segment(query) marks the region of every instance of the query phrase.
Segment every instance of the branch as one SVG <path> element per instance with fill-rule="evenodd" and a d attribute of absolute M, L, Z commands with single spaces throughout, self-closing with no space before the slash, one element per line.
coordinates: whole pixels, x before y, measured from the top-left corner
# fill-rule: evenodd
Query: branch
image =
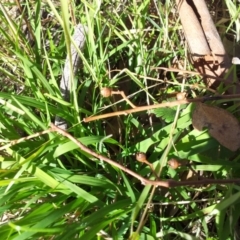
<path fill-rule="evenodd" d="M 68 133 L 62 129 L 58 127 L 53 124 L 51 124 L 51 130 L 56 132 L 67 138 L 76 144 L 80 149 L 93 156 L 120 169 L 125 172 L 132 176 L 141 181 L 142 184 L 147 185 L 157 186 L 169 188 L 180 186 L 192 186 L 210 184 L 223 184 L 240 183 L 240 179 L 207 179 L 192 181 L 186 181 L 164 180 L 158 180 L 156 181 L 147 179 L 143 177 L 129 169 L 110 159 L 100 154 L 95 153 L 95 152 L 88 148 L 84 145 L 78 140 Z"/>
<path fill-rule="evenodd" d="M 187 104 L 195 102 L 201 102 L 226 99 L 231 99 L 240 98 L 240 94 L 232 94 L 230 95 L 225 95 L 213 96 L 198 98 L 190 99 L 186 99 L 169 102 L 162 103 L 153 105 L 146 106 L 136 107 L 132 109 L 126 109 L 128 110 L 114 112 L 100 115 L 96 116 L 91 116 L 83 119 L 84 122 L 88 122 L 96 120 L 103 119 L 115 116 L 131 114 L 132 113 L 138 112 L 145 111 L 158 108 L 168 107 L 179 106 L 177 105 Z"/>
<path fill-rule="evenodd" d="M 38 132 L 28 136 L 18 139 L 12 140 L 8 143 L 5 145 L 0 147 L 0 151 L 1 151 L 8 148 L 12 146 L 20 143 L 27 140 L 37 137 L 41 135 L 46 134 L 50 132 L 55 131 L 51 129 L 51 128 L 46 130 L 45 130 L 41 132 Z"/>

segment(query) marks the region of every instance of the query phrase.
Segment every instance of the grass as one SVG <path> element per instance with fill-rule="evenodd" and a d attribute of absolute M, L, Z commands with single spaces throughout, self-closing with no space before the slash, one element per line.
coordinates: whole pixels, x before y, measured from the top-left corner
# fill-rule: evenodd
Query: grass
<path fill-rule="evenodd" d="M 211 94 L 199 76 L 189 76 L 153 69 L 157 67 L 178 68 L 193 70 L 187 56 L 188 51 L 183 41 L 181 26 L 173 1 L 159 2 L 157 6 L 149 0 L 127 3 L 123 1 L 83 1 L 79 4 L 68 6 L 67 1 L 33 1 L 29 0 L 22 3 L 22 13 L 16 17 L 10 15 L 8 0 L 0 4 L 0 33 L 2 49 L 0 55 L 1 90 L 0 95 L 0 136 L 1 146 L 0 193 L 1 239 L 8 239 L 160 239 L 233 239 L 238 237 L 240 195 L 238 185 L 212 185 L 197 187 L 192 186 L 166 189 L 142 185 L 139 181 L 116 168 L 96 159 L 78 148 L 76 144 L 56 133 L 49 133 L 14 144 L 7 145 L 13 140 L 20 139 L 47 129 L 57 115 L 65 119 L 69 126 L 68 132 L 93 151 L 108 157 L 146 178 L 155 179 L 149 166 L 135 160 L 135 153 L 144 152 L 161 179 L 183 180 L 196 178 L 188 166 L 183 166 L 174 170 L 167 166 L 167 161 L 172 158 L 189 161 L 192 168 L 204 177 L 221 179 L 239 177 L 239 151 L 233 153 L 221 146 L 206 132 L 198 132 L 192 128 L 191 115 L 193 107 L 191 104 L 171 109 L 163 109 L 85 123 L 83 119 L 89 116 L 130 108 L 128 104 L 117 96 L 106 98 L 100 97 L 100 88 L 105 87 L 123 90 L 133 103 L 138 106 L 147 105 L 163 101 L 171 101 L 175 92 L 187 91 L 189 98 Z M 75 20 L 86 25 L 88 29 L 86 46 L 81 55 L 82 64 L 77 75 L 72 80 L 75 85 L 71 92 L 71 102 L 66 102 L 61 96 L 59 85 L 66 56 L 70 49 L 70 38 Z M 225 35 L 235 36 L 239 40 L 239 6 L 236 1 L 221 1 L 225 21 L 218 21 L 218 26 Z M 150 4 L 155 11 L 149 12 Z"/>

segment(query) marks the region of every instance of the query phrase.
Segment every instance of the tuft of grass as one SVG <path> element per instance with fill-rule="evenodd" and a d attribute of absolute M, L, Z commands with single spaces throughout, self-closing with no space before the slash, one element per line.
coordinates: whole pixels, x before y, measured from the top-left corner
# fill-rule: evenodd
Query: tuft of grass
<path fill-rule="evenodd" d="M 191 121 L 192 104 L 172 109 L 162 109 L 87 123 L 83 121 L 85 117 L 129 108 L 128 104 L 116 95 L 108 99 L 100 97 L 100 88 L 107 87 L 124 91 L 131 101 L 137 106 L 154 104 L 160 101 L 170 101 L 175 92 L 187 92 L 189 98 L 212 93 L 206 88 L 199 76 L 187 76 L 156 69 L 162 67 L 192 70 L 191 64 L 186 57 L 188 52 L 175 6 L 173 1 L 86 1 L 76 2 L 45 0 L 29 0 L 17 2 L 5 1 L 0 2 L 0 37 L 1 41 L 0 62 L 1 89 L 0 94 L 0 139 L 1 145 L 0 168 L 0 234 L 2 239 L 147 239 L 231 239 L 238 234 L 239 216 L 239 185 L 213 185 L 198 187 L 180 187 L 172 189 L 160 189 L 143 185 L 135 179 L 116 168 L 94 158 L 81 150 L 71 141 L 55 133 L 42 134 L 37 137 L 14 144 L 8 143 L 47 129 L 56 116 L 65 119 L 69 127 L 68 132 L 93 151 L 105 155 L 145 177 L 155 179 L 149 166 L 136 161 L 134 155 L 138 152 L 144 152 L 161 179 L 190 180 L 196 178 L 195 171 L 200 177 L 221 178 L 239 177 L 239 152 L 233 153 L 222 147 L 205 132 L 198 132 L 192 128 Z M 72 76 L 71 102 L 67 102 L 62 98 L 59 85 L 66 57 L 70 53 L 71 37 L 75 23 L 83 23 L 88 29 L 86 48 L 79 52 L 82 62 L 77 76 Z M 221 9 L 229 20 L 220 26 L 223 33 L 231 32 L 239 41 L 239 6 L 236 1 L 226 0 Z M 174 170 L 167 166 L 167 161 L 172 158 L 186 160 L 192 167 L 183 166 Z M 15 3 L 20 3 L 21 9 Z"/>

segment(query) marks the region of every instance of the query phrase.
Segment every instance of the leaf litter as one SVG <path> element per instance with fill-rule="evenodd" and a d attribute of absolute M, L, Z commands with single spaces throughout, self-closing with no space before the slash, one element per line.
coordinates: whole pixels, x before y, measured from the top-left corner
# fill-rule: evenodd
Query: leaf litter
<path fill-rule="evenodd" d="M 201 131 L 205 128 L 209 129 L 208 130 L 210 135 L 214 138 L 222 145 L 232 151 L 236 151 L 240 146 L 240 124 L 237 118 L 236 118 L 228 111 L 221 108 L 215 106 L 211 106 L 201 103 L 196 103 L 196 106 L 192 116 L 192 123 L 194 128 Z"/>

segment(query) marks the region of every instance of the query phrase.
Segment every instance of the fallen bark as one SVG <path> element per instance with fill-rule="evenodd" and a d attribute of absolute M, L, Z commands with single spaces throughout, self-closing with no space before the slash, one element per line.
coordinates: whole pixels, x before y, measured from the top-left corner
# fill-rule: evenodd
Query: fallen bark
<path fill-rule="evenodd" d="M 228 89 L 227 90 L 228 93 L 240 93 L 240 87 L 233 84 L 233 77 L 231 73 L 226 75 L 226 73 L 230 70 L 231 66 L 231 62 L 224 48 L 223 44 L 212 19 L 206 4 L 204 0 L 176 0 L 178 10 L 179 14 L 182 24 L 184 32 L 185 37 L 189 48 L 190 53 L 190 57 L 195 68 L 202 74 L 210 75 L 205 80 L 208 87 L 215 88 L 220 84 L 216 81 L 216 77 L 225 78 L 224 82 Z"/>

